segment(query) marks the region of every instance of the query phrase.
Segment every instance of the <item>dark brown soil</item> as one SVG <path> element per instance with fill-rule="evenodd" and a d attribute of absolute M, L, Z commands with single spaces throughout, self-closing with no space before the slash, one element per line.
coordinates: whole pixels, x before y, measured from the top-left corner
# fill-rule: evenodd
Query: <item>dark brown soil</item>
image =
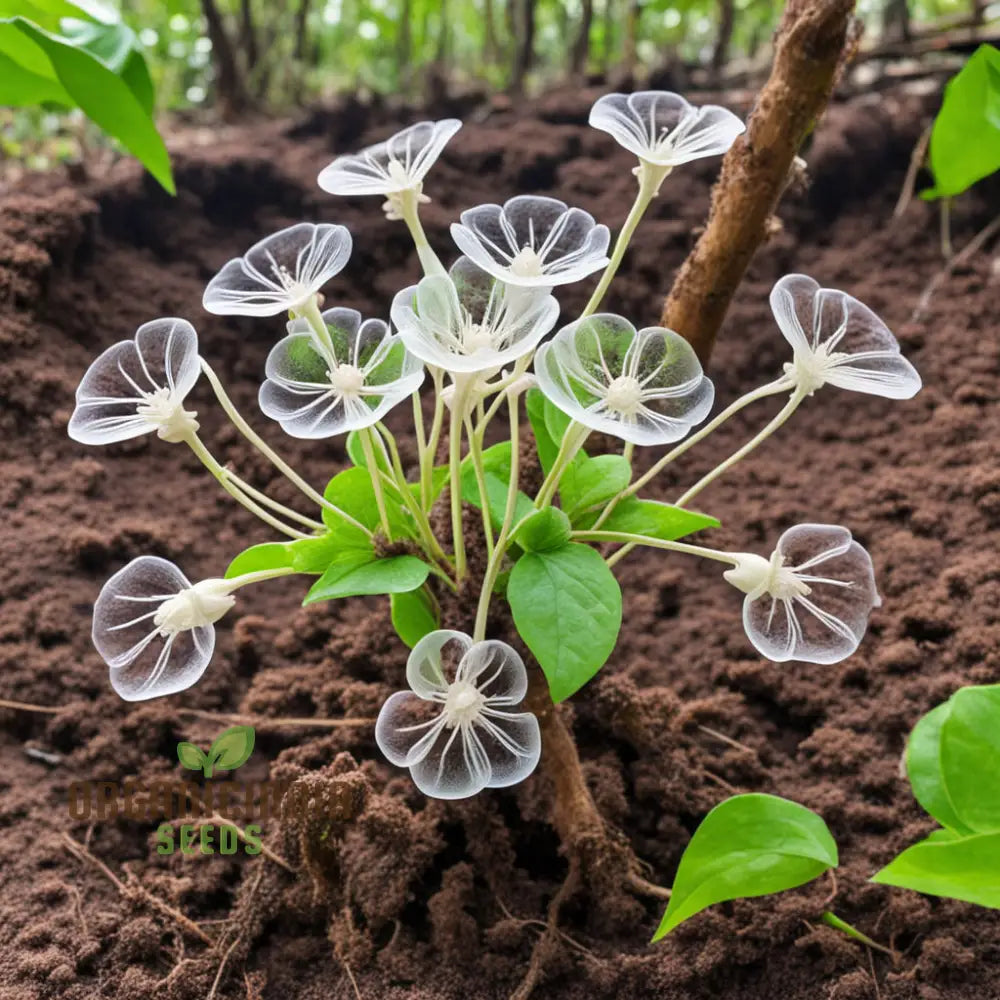
<path fill-rule="evenodd" d="M 400 225 L 383 221 L 375 200 L 349 204 L 323 196 L 312 179 L 331 153 L 383 137 L 390 122 L 357 109 L 345 116 L 316 117 L 293 137 L 280 125 L 186 137 L 176 153 L 180 196 L 170 201 L 130 165 L 83 192 L 40 180 L 0 197 L 0 502 L 3 508 L 0 593 L 0 696 L 60 708 L 54 715 L 0 709 L 0 998 L 323 998 L 327 1000 L 492 1000 L 507 997 L 524 976 L 547 906 L 567 870 L 547 821 L 549 790 L 541 778 L 460 805 L 426 801 L 378 756 L 370 729 L 258 731 L 257 749 L 240 777 L 292 779 L 298 818 L 265 825 L 265 843 L 303 871 L 297 879 L 266 858 L 158 856 L 151 822 L 72 822 L 66 809 L 69 782 L 180 777 L 176 741 L 210 742 L 224 724 L 180 712 L 181 707 L 272 716 L 369 716 L 401 682 L 406 653 L 391 631 L 385 603 L 358 601 L 299 609 L 300 589 L 285 580 L 257 588 L 221 626 L 216 658 L 196 688 L 166 701 L 131 707 L 117 700 L 89 640 L 91 605 L 103 580 L 133 556 L 151 552 L 177 561 L 193 579 L 220 574 L 235 551 L 267 535 L 224 496 L 184 449 L 149 440 L 88 452 L 65 436 L 74 385 L 95 353 L 159 314 L 187 315 L 242 410 L 318 484 L 344 464 L 340 442 L 304 449 L 261 419 L 254 401 L 265 358 L 281 323 L 228 321 L 201 312 L 201 288 L 221 263 L 264 233 L 302 217 L 343 222 L 355 233 L 355 256 L 329 296 L 376 316 L 417 271 Z M 917 202 L 894 229 L 888 221 L 921 116 L 887 98 L 835 109 L 809 152 L 812 188 L 790 192 L 781 213 L 786 227 L 758 257 L 721 337 L 712 372 L 722 402 L 773 376 L 789 353 L 768 312 L 767 291 L 780 274 L 797 269 L 858 296 L 887 319 L 925 379 L 925 391 L 905 404 L 825 390 L 777 437 L 700 499 L 724 524 L 711 543 L 766 551 L 781 530 L 800 519 L 845 522 L 872 552 L 885 602 L 858 654 L 837 667 L 764 663 L 739 627 L 739 597 L 710 566 L 648 553 L 624 564 L 625 628 L 612 662 L 568 707 L 594 794 L 605 817 L 623 830 L 657 882 L 668 885 L 688 836 L 708 809 L 736 789 L 777 792 L 821 812 L 841 845 L 835 911 L 904 955 L 898 967 L 817 923 L 832 888 L 828 880 L 777 897 L 717 906 L 651 947 L 660 907 L 624 894 L 571 900 L 537 995 L 553 1000 L 998 1000 L 1000 921 L 993 912 L 868 884 L 874 870 L 930 828 L 898 771 L 905 735 L 919 716 L 962 684 L 997 681 L 1000 670 L 1000 530 L 998 290 L 985 254 L 951 277 L 919 324 L 908 319 L 924 286 L 940 267 L 933 209 Z M 431 241 L 450 254 L 446 225 L 463 207 L 529 190 L 556 194 L 619 225 L 634 190 L 629 156 L 583 124 L 591 94 L 552 97 L 524 111 L 472 115 L 429 179 Z M 609 304 L 648 324 L 706 211 L 712 163 L 672 176 L 636 243 Z M 287 503 L 295 499 L 216 415 L 204 385 L 195 399 L 212 449 Z M 729 452 L 766 418 L 755 409 L 717 434 L 660 489 L 666 498 Z M 973 196 L 956 207 L 958 243 L 988 220 L 987 207 Z M 140 886 L 196 922 L 219 943 L 212 949 L 153 904 Z M 68 832 L 127 885 L 123 894 L 96 865 L 69 852 Z M 589 291 L 582 286 L 563 297 L 568 315 Z"/>

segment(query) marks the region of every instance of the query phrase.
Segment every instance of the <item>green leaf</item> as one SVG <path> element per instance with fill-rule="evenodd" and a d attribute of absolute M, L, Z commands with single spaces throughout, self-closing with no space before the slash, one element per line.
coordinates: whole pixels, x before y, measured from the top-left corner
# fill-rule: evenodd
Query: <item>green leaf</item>
<path fill-rule="evenodd" d="M 929 147 L 929 160 L 935 183 L 933 188 L 920 193 L 922 198 L 929 199 L 954 196 L 962 193 L 977 181 L 992 174 L 1000 168 L 1000 51 L 988 44 L 982 44 L 973 54 L 962 69 L 946 86 L 942 106 L 933 124 Z"/>
<path fill-rule="evenodd" d="M 719 521 L 711 516 L 660 502 L 629 497 L 617 504 L 607 519 L 603 522 L 598 530 L 628 533 L 670 541 L 679 539 L 696 531 L 719 526 Z M 584 529 L 593 525 L 599 513 L 593 512 L 581 518 L 576 526 Z"/>
<path fill-rule="evenodd" d="M 426 634 L 439 629 L 439 623 L 432 599 L 424 587 L 409 592 L 395 593 L 390 596 L 391 606 L 391 617 L 395 630 L 404 643 L 412 649 Z"/>
<path fill-rule="evenodd" d="M 252 726 L 243 725 L 232 727 L 223 732 L 212 744 L 208 753 L 208 765 L 204 772 L 206 777 L 211 777 L 212 769 L 221 770 L 235 770 L 247 761 L 252 753 L 255 741 L 255 732 Z"/>
<path fill-rule="evenodd" d="M 361 558 L 354 559 L 347 557 L 332 564 L 310 590 L 302 603 L 306 605 L 320 601 L 355 596 L 401 593 L 417 589 L 425 582 L 430 571 L 428 565 L 414 556 L 404 555 L 381 559 Z"/>
<path fill-rule="evenodd" d="M 940 750 L 941 769 L 948 796 L 960 823 L 975 833 L 1000 833 L 1000 685 L 965 687 L 956 692 L 948 702 L 949 710 L 942 723 Z"/>
<path fill-rule="evenodd" d="M 668 907 L 653 940 L 659 940 L 685 920 L 714 904 L 735 899 L 761 896 L 797 887 L 817 877 L 838 864 L 837 847 L 824 821 L 809 809 L 786 799 L 764 794 L 736 795 L 715 807 L 698 826 L 681 859 Z"/>
<path fill-rule="evenodd" d="M 942 727 L 951 710 L 951 703 L 946 701 L 921 718 L 911 733 L 907 744 L 906 757 L 907 771 L 914 795 L 922 807 L 943 826 L 964 835 L 973 832 L 959 819 L 948 792 L 941 765 L 941 741 Z"/>
<path fill-rule="evenodd" d="M 348 455 L 355 467 L 362 468 L 367 468 L 367 462 L 359 431 L 350 431 L 347 437 L 346 448 Z M 375 455 L 377 464 L 384 472 L 389 472 L 390 470 L 380 449 L 375 448 Z"/>
<path fill-rule="evenodd" d="M 874 876 L 872 881 L 933 895 L 956 899 L 992 908 L 1000 908 L 1000 832 L 967 837 L 943 839 L 933 834 L 925 840 L 907 849 Z"/>
<path fill-rule="evenodd" d="M 154 104 L 154 90 L 152 81 L 135 32 L 122 22 L 104 23 L 93 21 L 84 21 L 63 26 L 62 36 L 78 47 L 87 51 L 123 80 L 148 115 L 152 115 Z"/>
<path fill-rule="evenodd" d="M 264 543 L 249 547 L 235 557 L 225 571 L 225 578 L 229 579 L 246 574 L 268 570 L 290 567 L 292 563 L 291 556 L 285 543 Z"/>
<path fill-rule="evenodd" d="M 325 498 L 371 531 L 380 530 L 381 526 L 373 483 L 366 467 L 355 467 L 340 472 L 328 483 L 324 493 Z M 394 538 L 413 537 L 413 527 L 408 514 L 404 512 L 403 500 L 398 491 L 383 482 L 383 491 L 389 522 Z M 322 513 L 323 522 L 336 531 L 344 526 L 345 520 L 324 506 Z"/>
<path fill-rule="evenodd" d="M 511 442 L 506 441 L 492 447 L 483 452 L 484 482 L 491 522 L 496 529 L 502 525 L 505 513 L 510 477 Z M 482 504 L 475 468 L 470 456 L 462 462 L 460 475 L 463 500 L 479 508 Z M 515 526 L 535 511 L 533 501 L 522 491 L 518 491 L 513 522 Z"/>
<path fill-rule="evenodd" d="M 189 742 L 181 742 L 177 744 L 177 755 L 180 762 L 187 769 L 198 771 L 202 771 L 207 764 L 208 758 L 198 746 Z"/>
<path fill-rule="evenodd" d="M 622 602 L 619 585 L 599 552 L 586 545 L 569 543 L 551 551 L 527 553 L 514 564 L 507 589 L 507 595 L 518 631 L 538 661 L 547 679 L 553 701 L 559 702 L 569 697 L 595 675 L 613 651 L 621 624 Z"/>
<path fill-rule="evenodd" d="M 568 517 L 561 509 L 552 506 L 536 511 L 520 523 L 514 539 L 522 548 L 529 551 L 542 552 L 559 548 L 569 542 L 572 528 Z"/>
<path fill-rule="evenodd" d="M 69 40 L 44 30 L 22 16 L 0 21 L 0 51 L 38 75 L 53 75 L 72 100 L 101 129 L 121 142 L 149 171 L 169 193 L 174 194 L 175 190 L 167 151 L 148 112 L 126 82 L 86 50 L 77 47 Z M 34 52 L 29 54 L 12 55 L 13 32 L 20 33 Z M 39 72 L 40 53 L 50 68 L 45 72 Z"/>
<path fill-rule="evenodd" d="M 561 505 L 571 519 L 590 508 L 605 503 L 626 488 L 631 480 L 631 464 L 623 456 L 608 454 L 583 459 L 571 465 L 561 477 L 559 489 Z"/>
<path fill-rule="evenodd" d="M 11 107 L 27 107 L 48 104 L 58 104 L 67 107 L 73 106 L 72 100 L 58 81 L 51 76 L 37 73 L 14 59 L 5 48 L 11 48 L 11 39 L 5 30 L 5 26 L 0 22 L 0 106 Z"/>
<path fill-rule="evenodd" d="M 559 449 L 558 443 L 551 436 L 546 425 L 545 418 L 546 399 L 538 388 L 531 388 L 526 395 L 526 408 L 535 439 L 537 451 L 543 471 L 547 474 L 552 467 Z"/>

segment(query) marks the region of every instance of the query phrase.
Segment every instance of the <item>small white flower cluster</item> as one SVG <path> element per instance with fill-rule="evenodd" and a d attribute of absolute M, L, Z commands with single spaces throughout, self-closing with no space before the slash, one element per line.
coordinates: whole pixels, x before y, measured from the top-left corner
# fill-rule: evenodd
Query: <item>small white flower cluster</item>
<path fill-rule="evenodd" d="M 343 225 L 299 223 L 266 238 L 224 265 L 205 290 L 203 305 L 210 314 L 289 317 L 286 335 L 270 350 L 259 405 L 290 436 L 312 439 L 372 430 L 392 408 L 419 391 L 428 368 L 439 397 L 451 406 L 453 435 L 492 396 L 505 391 L 516 409 L 516 394 L 535 381 L 547 400 L 570 419 L 575 448 L 593 431 L 619 437 L 630 448 L 679 442 L 710 414 L 715 392 L 691 347 L 679 333 L 657 326 L 638 329 L 624 317 L 595 311 L 632 232 L 624 231 L 609 259 L 610 232 L 587 212 L 550 197 L 523 196 L 466 210 L 450 230 L 460 255 L 446 271 L 423 235 L 417 216 L 426 175 L 461 123 L 450 120 L 420 123 L 356 155 L 338 157 L 319 176 L 319 185 L 335 195 L 382 195 L 388 217 L 405 221 L 413 235 L 426 276 L 394 297 L 390 324 L 340 306 L 321 311 L 321 289 L 348 264 L 353 240 Z M 423 636 L 411 651 L 406 674 L 412 692 L 397 692 L 383 706 L 376 727 L 377 742 L 390 762 L 409 769 L 418 787 L 432 797 L 459 798 L 522 781 L 537 765 L 541 747 L 538 721 L 532 713 L 511 711 L 527 696 L 527 673 L 519 655 L 505 643 L 442 629 Z M 203 369 L 236 426 L 310 497 L 331 508 L 245 426 L 199 353 L 196 331 L 186 320 L 170 318 L 146 323 L 132 339 L 113 345 L 94 362 L 80 384 L 68 433 L 83 444 L 108 444 L 155 431 L 165 442 L 187 442 L 235 499 L 293 538 L 312 538 L 325 527 L 275 503 L 214 460 L 199 439 L 196 414 L 183 405 Z M 700 550 L 731 564 L 725 578 L 745 593 L 744 624 L 753 646 L 772 660 L 838 661 L 856 650 L 878 599 L 870 557 L 843 527 L 807 524 L 785 531 L 771 557 Z M 93 638 L 121 698 L 139 700 L 184 691 L 201 677 L 213 652 L 216 622 L 234 605 L 234 592 L 243 585 L 293 572 L 287 567 L 192 584 L 169 561 L 141 556 L 108 580 L 95 605 Z M 773 313 L 794 354 L 778 381 L 745 399 L 790 389 L 789 411 L 825 384 L 903 400 L 920 389 L 920 379 L 883 323 L 859 301 L 801 275 L 788 275 L 770 293 Z M 721 107 L 694 108 L 675 93 L 647 92 L 600 98 L 589 120 L 637 156 L 642 208 L 675 166 L 726 151 L 745 128 L 736 116 Z M 545 341 L 560 319 L 554 289 L 605 270 L 592 308 Z M 737 403 L 660 461 L 668 461 L 738 408 Z M 461 524 L 460 500 L 453 498 L 453 524 Z M 460 530 L 454 537 L 456 571 L 462 543 Z M 708 477 L 682 497 L 681 504 L 713 478 Z M 453 441 L 451 480 L 459 470 Z"/>

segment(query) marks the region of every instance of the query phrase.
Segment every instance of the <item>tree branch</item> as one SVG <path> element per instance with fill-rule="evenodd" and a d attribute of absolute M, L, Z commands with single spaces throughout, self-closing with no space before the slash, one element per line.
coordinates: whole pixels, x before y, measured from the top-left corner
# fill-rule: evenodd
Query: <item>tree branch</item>
<path fill-rule="evenodd" d="M 749 119 L 747 132 L 737 140 L 724 159 L 719 180 L 713 191 L 710 213 L 705 231 L 683 265 L 666 300 L 662 316 L 662 324 L 683 334 L 705 364 L 732 298 L 754 254 L 767 235 L 771 217 L 787 185 L 795 155 L 827 105 L 849 37 L 854 0 L 789 0 L 777 32 L 773 68 Z"/>

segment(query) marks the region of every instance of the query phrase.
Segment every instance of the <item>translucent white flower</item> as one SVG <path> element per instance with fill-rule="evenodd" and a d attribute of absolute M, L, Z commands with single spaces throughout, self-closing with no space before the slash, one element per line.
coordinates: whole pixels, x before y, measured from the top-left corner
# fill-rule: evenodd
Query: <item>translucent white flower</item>
<path fill-rule="evenodd" d="M 439 121 L 417 123 L 397 133 L 387 140 L 367 148 L 356 154 L 339 156 L 323 169 L 318 178 L 319 187 L 331 194 L 346 196 L 381 195 L 389 196 L 409 190 L 421 191 L 422 181 L 450 139 L 461 127 L 462 123 L 454 118 Z"/>
<path fill-rule="evenodd" d="M 533 365 L 540 389 L 555 406 L 584 426 L 641 445 L 656 445 L 678 440 L 709 414 L 715 392 L 689 343 L 670 329 L 651 327 L 637 331 L 628 320 L 613 314 L 594 314 L 562 328 L 552 340 L 538 348 Z"/>
<path fill-rule="evenodd" d="M 192 585 L 174 564 L 159 557 L 145 556 L 135 559 L 111 577 L 102 588 L 94 608 L 92 637 L 96 650 L 109 666 L 112 688 L 126 701 L 137 701 L 173 694 L 188 688 L 200 679 L 211 657 L 215 641 L 215 624 L 234 604 L 232 580 L 208 579 Z"/>
<path fill-rule="evenodd" d="M 744 628 L 754 647 L 771 661 L 797 660 L 831 665 L 853 654 L 865 633 L 872 608 L 880 607 L 871 558 L 845 527 L 819 524 L 803 524 L 783 532 L 770 559 L 747 553 L 736 554 L 737 566 L 723 574 L 728 581 L 746 594 L 743 607 Z"/>
<path fill-rule="evenodd" d="M 402 339 L 391 334 L 387 323 L 377 319 L 362 320 L 361 314 L 353 309 L 335 308 L 322 313 L 329 340 L 323 342 L 305 319 L 297 319 L 288 324 L 289 334 L 273 347 L 266 362 L 266 379 L 259 392 L 259 404 L 264 414 L 278 421 L 287 433 L 298 438 L 322 438 L 374 425 L 393 407 L 417 390 L 425 377 L 422 362 L 407 351 Z"/>
<path fill-rule="evenodd" d="M 790 274 L 780 279 L 773 288 L 770 297 L 771 308 L 783 335 L 793 348 L 794 360 L 783 367 L 803 393 L 811 393 L 826 383 L 845 389 L 897 399 L 909 399 L 920 390 L 922 383 L 919 374 L 901 354 L 897 340 L 879 317 L 858 300 L 839 290 L 822 288 L 812 278 L 799 274 Z"/>
<path fill-rule="evenodd" d="M 204 293 L 203 306 L 208 312 L 223 315 L 271 316 L 301 307 L 347 264 L 352 248 L 351 236 L 346 228 L 340 225 L 300 223 L 268 236 L 255 244 L 241 257 L 230 260 L 210 282 Z"/>
<path fill-rule="evenodd" d="M 488 273 L 512 285 L 539 288 L 548 288 L 577 281 L 606 266 L 610 234 L 607 227 L 596 223 L 590 214 L 553 198 L 533 196 L 517 196 L 502 205 L 486 204 L 463 212 L 458 223 L 451 225 L 452 237 L 462 252 Z"/>
<path fill-rule="evenodd" d="M 409 768 L 414 782 L 427 796 L 455 800 L 473 795 L 484 789 L 510 786 L 524 780 L 534 770 L 542 749 L 538 721 L 532 713 L 510 711 L 522 701 L 527 691 L 527 674 L 522 660 L 513 647 L 495 640 L 476 642 L 461 632 L 443 630 L 429 633 L 412 649 L 407 666 L 407 680 L 413 692 L 396 692 L 383 706 L 376 723 L 376 742 L 392 764 Z"/>
<path fill-rule="evenodd" d="M 427 363 L 453 373 L 494 372 L 532 351 L 558 320 L 559 306 L 554 297 L 545 291 L 512 289 L 481 269 L 465 256 L 452 265 L 449 275 L 433 275 L 398 293 L 392 304 L 391 317 L 409 351 Z"/>
<path fill-rule="evenodd" d="M 658 91 L 645 91 L 631 94 L 616 93 L 601 97 L 593 106 L 589 118 L 590 125 L 609 134 L 621 145 L 646 162 L 662 167 L 671 168 L 699 158 L 725 153 L 746 127 L 734 113 L 718 105 L 693 106 L 677 93 Z"/>
<path fill-rule="evenodd" d="M 183 402 L 201 374 L 197 335 L 192 325 L 183 319 L 163 317 L 140 326 L 133 340 L 122 341 L 109 347 L 88 368 L 76 392 L 76 405 L 68 426 L 69 436 L 82 444 L 99 445 L 127 440 L 155 431 L 162 440 L 177 443 L 198 430 L 196 414 L 183 408 Z"/>

